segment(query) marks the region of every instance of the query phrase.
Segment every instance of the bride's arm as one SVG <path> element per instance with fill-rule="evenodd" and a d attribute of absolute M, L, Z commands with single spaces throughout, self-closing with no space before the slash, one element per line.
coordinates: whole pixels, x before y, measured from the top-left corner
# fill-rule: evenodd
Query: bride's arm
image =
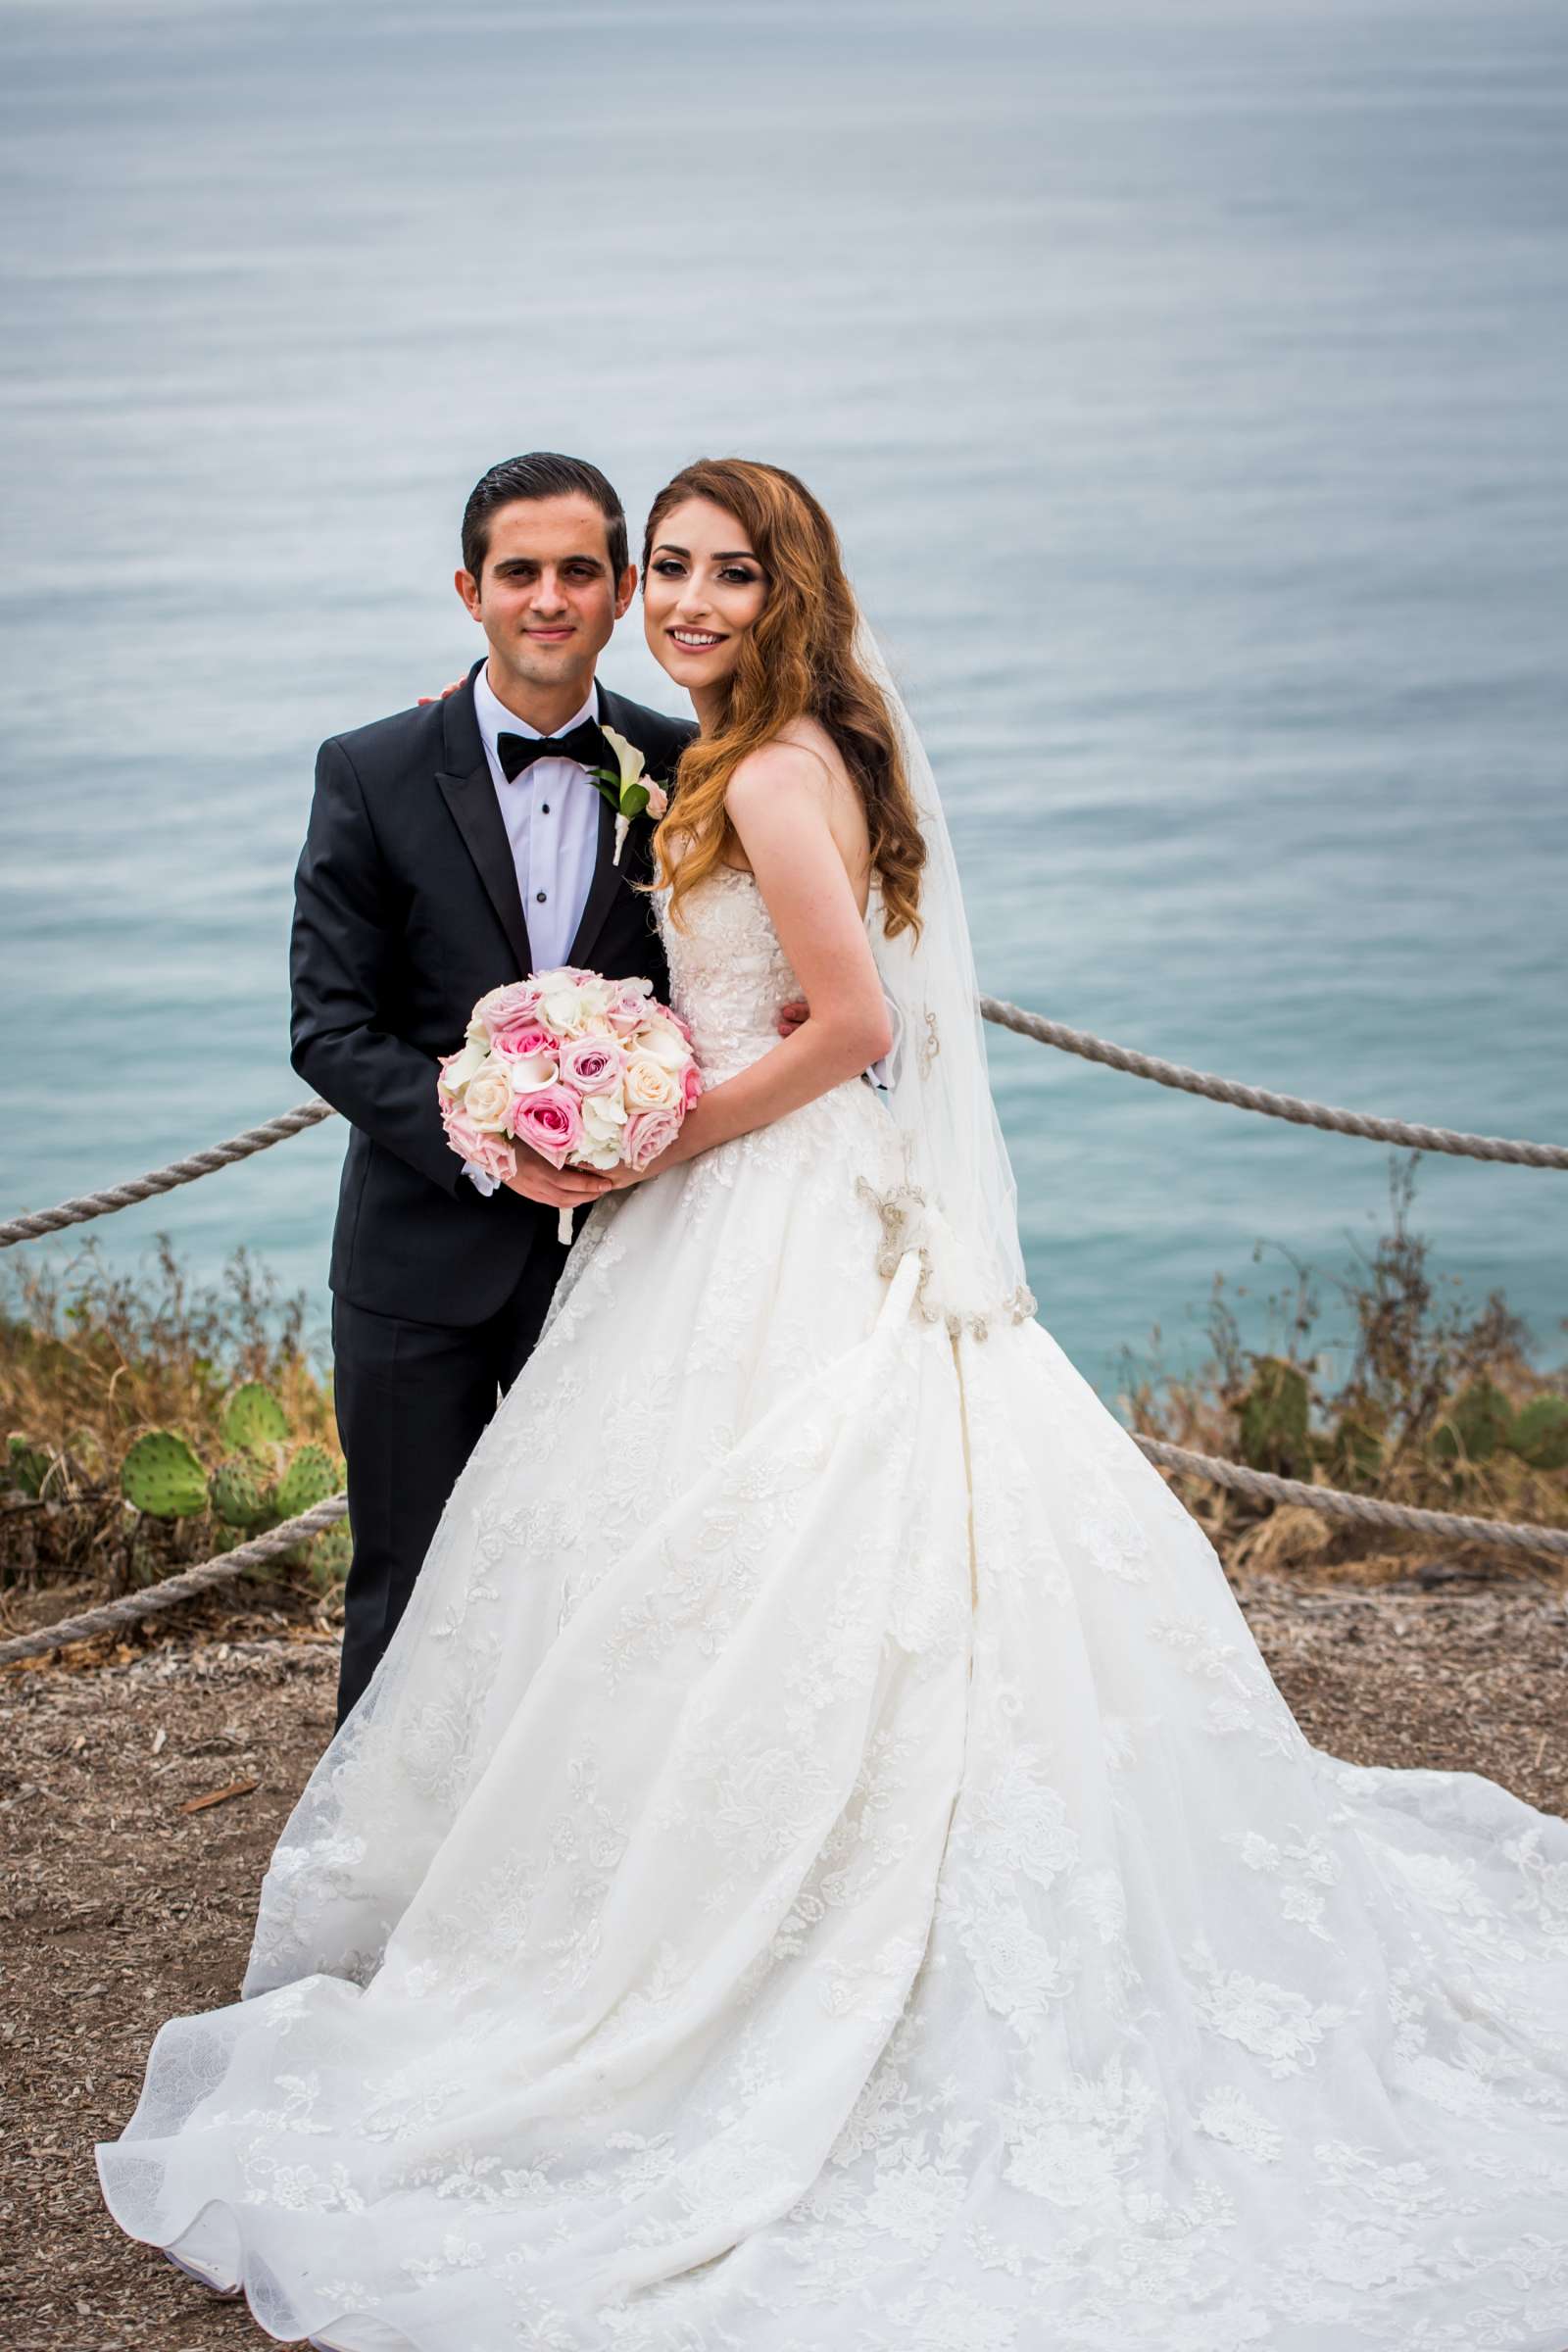
<path fill-rule="evenodd" d="M 888 1005 L 851 881 L 829 824 L 820 764 L 808 753 L 788 745 L 771 745 L 744 760 L 727 789 L 726 806 L 783 949 L 811 1010 L 808 1019 L 748 1068 L 705 1093 L 685 1118 L 676 1142 L 643 1173 L 651 1175 L 780 1117 L 859 1074 L 889 1052 L 892 1034 Z M 631 1174 L 616 1170 L 612 1183 Z"/>

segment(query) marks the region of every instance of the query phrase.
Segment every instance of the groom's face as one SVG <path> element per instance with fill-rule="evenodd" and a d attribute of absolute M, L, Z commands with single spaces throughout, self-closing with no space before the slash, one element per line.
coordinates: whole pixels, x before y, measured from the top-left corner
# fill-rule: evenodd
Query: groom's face
<path fill-rule="evenodd" d="M 593 501 L 576 493 L 535 500 L 517 500 L 498 509 L 490 518 L 489 542 L 479 580 L 460 569 L 455 584 L 473 617 L 483 628 L 501 672 L 519 686 L 551 691 L 578 684 L 586 694 L 598 656 L 630 603 L 636 581 L 635 565 L 615 579 L 609 555 L 607 518 Z"/>

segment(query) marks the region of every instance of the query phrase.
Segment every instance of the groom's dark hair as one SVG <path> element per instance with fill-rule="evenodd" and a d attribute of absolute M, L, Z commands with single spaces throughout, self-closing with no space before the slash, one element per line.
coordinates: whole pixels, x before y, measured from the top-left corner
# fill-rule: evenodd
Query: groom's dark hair
<path fill-rule="evenodd" d="M 591 463 L 556 453 L 535 452 L 494 465 L 471 490 L 463 517 L 462 544 L 464 566 L 478 582 L 488 551 L 490 518 L 498 509 L 511 503 L 580 494 L 592 501 L 605 515 L 610 563 L 617 582 L 629 563 L 627 524 L 619 497 L 606 476 Z"/>

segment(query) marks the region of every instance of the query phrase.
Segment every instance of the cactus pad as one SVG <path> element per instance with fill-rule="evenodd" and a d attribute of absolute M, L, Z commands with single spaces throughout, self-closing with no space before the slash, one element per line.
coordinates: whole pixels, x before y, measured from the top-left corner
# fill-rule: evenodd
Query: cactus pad
<path fill-rule="evenodd" d="M 338 1466 L 324 1448 L 309 1443 L 295 1452 L 277 1485 L 276 1499 L 278 1518 L 285 1520 L 303 1513 L 335 1494 L 340 1486 Z"/>
<path fill-rule="evenodd" d="M 1309 1475 L 1311 1459 L 1308 1426 L 1310 1396 L 1305 1376 L 1298 1367 L 1278 1357 L 1264 1355 L 1255 1359 L 1252 1384 L 1242 1401 L 1240 1416 L 1240 1449 L 1243 1460 L 1253 1468 L 1279 1475 L 1300 1477 Z"/>
<path fill-rule="evenodd" d="M 280 1514 L 275 1505 L 275 1494 L 253 1459 L 241 1455 L 225 1458 L 213 1473 L 210 1485 L 211 1503 L 219 1518 L 229 1527 L 256 1531 L 273 1523 Z"/>
<path fill-rule="evenodd" d="M 225 1444 L 236 1448 L 251 1449 L 285 1443 L 289 1434 L 287 1419 L 282 1406 L 273 1393 L 260 1383 L 248 1383 L 237 1390 L 229 1400 L 222 1417 L 221 1430 Z"/>
<path fill-rule="evenodd" d="M 168 1431 L 151 1431 L 136 1441 L 128 1450 L 121 1469 L 122 1490 L 134 1507 L 154 1517 L 173 1519 L 193 1515 L 206 1507 L 208 1500 L 208 1477 L 201 1463 L 184 1440 Z"/>
<path fill-rule="evenodd" d="M 1439 1458 L 1451 1459 L 1461 1451 L 1468 1460 L 1478 1463 L 1490 1457 L 1499 1446 L 1509 1445 L 1515 1418 L 1506 1397 L 1486 1378 L 1472 1382 L 1452 1403 L 1433 1434 L 1432 1450 Z"/>
<path fill-rule="evenodd" d="M 347 1518 L 333 1525 L 307 1547 L 312 1580 L 318 1589 L 325 1592 L 336 1592 L 346 1577 L 353 1555 L 353 1541 Z"/>
<path fill-rule="evenodd" d="M 1506 1443 L 1511 1450 L 1534 1468 L 1550 1471 L 1568 1467 L 1568 1397 L 1548 1394 L 1536 1397 L 1517 1413 Z"/>
<path fill-rule="evenodd" d="M 8 1438 L 7 1464 L 10 1484 L 30 1497 L 38 1497 L 51 1465 L 51 1458 L 47 1451 L 35 1446 L 23 1435 L 14 1433 Z"/>

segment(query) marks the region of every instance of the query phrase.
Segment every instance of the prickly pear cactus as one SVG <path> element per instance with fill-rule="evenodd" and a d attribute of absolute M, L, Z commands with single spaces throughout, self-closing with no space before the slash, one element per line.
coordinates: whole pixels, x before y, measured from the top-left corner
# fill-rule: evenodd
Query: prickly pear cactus
<path fill-rule="evenodd" d="M 1326 1450 L 1326 1459 L 1333 1475 L 1354 1481 L 1367 1481 L 1375 1478 L 1382 1466 L 1384 1444 L 1382 1432 L 1373 1422 L 1352 1412 L 1345 1412 L 1336 1425 Z"/>
<path fill-rule="evenodd" d="M 200 1461 L 184 1440 L 166 1430 L 146 1433 L 131 1446 L 122 1466 L 121 1485 L 125 1496 L 139 1510 L 159 1518 L 176 1519 L 202 1511 L 208 1504 L 208 1477 Z"/>
<path fill-rule="evenodd" d="M 1544 1394 L 1523 1406 L 1515 1417 L 1506 1441 L 1509 1449 L 1534 1468 L 1550 1471 L 1568 1467 L 1568 1397 Z"/>
<path fill-rule="evenodd" d="M 221 1430 L 225 1444 L 237 1449 L 264 1448 L 286 1443 L 289 1435 L 287 1419 L 282 1406 L 273 1393 L 260 1383 L 248 1383 L 237 1390 L 229 1400 L 221 1420 Z"/>
<path fill-rule="evenodd" d="M 1309 1390 L 1304 1374 L 1297 1367 L 1278 1357 L 1262 1356 L 1255 1359 L 1252 1384 L 1243 1399 L 1240 1412 L 1240 1448 L 1243 1459 L 1253 1468 L 1279 1475 L 1298 1477 L 1309 1475 L 1311 1456 L 1309 1437 Z"/>
<path fill-rule="evenodd" d="M 297 1516 L 337 1493 L 341 1483 L 338 1466 L 324 1448 L 309 1443 L 295 1451 L 275 1489 L 278 1519 L 285 1520 Z"/>
<path fill-rule="evenodd" d="M 1515 1417 L 1507 1400 L 1490 1381 L 1480 1379 L 1470 1384 L 1450 1406 L 1433 1434 L 1432 1451 L 1441 1458 L 1453 1459 L 1461 1452 L 1471 1462 L 1481 1462 L 1510 1441 Z"/>
<path fill-rule="evenodd" d="M 249 1531 L 261 1530 L 274 1523 L 282 1514 L 276 1505 L 275 1492 L 252 1458 L 241 1455 L 225 1458 L 211 1475 L 210 1497 L 213 1509 L 225 1525 Z"/>
<path fill-rule="evenodd" d="M 51 1457 L 45 1449 L 35 1446 L 21 1433 L 12 1433 L 8 1439 L 7 1451 L 7 1466 L 9 1483 L 27 1496 L 35 1498 L 39 1495 L 51 1466 Z"/>
<path fill-rule="evenodd" d="M 311 1544 L 308 1550 L 309 1564 L 313 1582 L 323 1592 L 334 1592 L 346 1579 L 353 1552 L 353 1539 L 346 1517 L 332 1526 Z"/>

